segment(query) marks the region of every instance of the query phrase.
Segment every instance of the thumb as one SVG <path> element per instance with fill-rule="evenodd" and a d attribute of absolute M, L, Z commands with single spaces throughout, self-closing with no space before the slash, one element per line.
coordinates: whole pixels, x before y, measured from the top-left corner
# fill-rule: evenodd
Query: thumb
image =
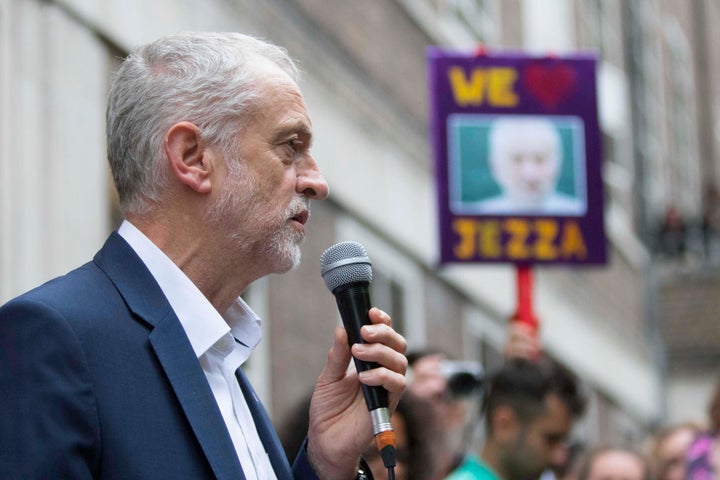
<path fill-rule="evenodd" d="M 348 338 L 345 329 L 341 327 L 336 327 L 334 334 L 334 343 L 328 354 L 327 361 L 323 374 L 327 382 L 333 382 L 342 379 L 346 374 L 351 357 L 350 348 L 348 344 Z"/>

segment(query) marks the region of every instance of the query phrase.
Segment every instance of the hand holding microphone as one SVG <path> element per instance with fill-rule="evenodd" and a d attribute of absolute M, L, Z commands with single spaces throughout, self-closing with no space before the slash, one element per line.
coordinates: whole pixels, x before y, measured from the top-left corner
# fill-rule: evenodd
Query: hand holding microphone
<path fill-rule="evenodd" d="M 343 242 L 326 249 L 321 258 L 321 272 L 327 287 L 334 295 L 347 333 L 349 345 L 365 342 L 359 333 L 362 326 L 371 324 L 369 313 L 371 307 L 369 291 L 369 286 L 372 280 L 372 272 L 371 263 L 364 248 L 357 242 Z M 391 468 L 394 464 L 394 438 L 388 405 L 388 391 L 381 386 L 370 386 L 361 384 L 366 404 L 371 416 L 376 445 L 387 468 Z M 354 357 L 356 368 L 360 372 L 379 367 L 378 363 L 366 362 Z M 403 345 L 400 353 L 404 354 L 404 340 L 401 336 Z"/>

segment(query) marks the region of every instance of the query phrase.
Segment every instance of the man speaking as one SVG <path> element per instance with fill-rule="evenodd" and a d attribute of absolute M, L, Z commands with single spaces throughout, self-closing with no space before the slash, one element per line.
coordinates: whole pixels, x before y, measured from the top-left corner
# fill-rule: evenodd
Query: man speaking
<path fill-rule="evenodd" d="M 390 327 L 390 316 L 374 308 L 369 313 L 372 324 L 363 328 L 364 348 L 352 347 L 356 358 L 380 365 L 361 374 L 346 371 L 352 355 L 344 329 L 337 328 L 327 362 L 314 388 L 307 441 L 291 468 L 276 435 L 241 367 L 261 338 L 260 321 L 239 296 L 253 281 L 268 274 L 285 272 L 298 265 L 311 201 L 325 199 L 329 188 L 311 154 L 312 125 L 296 80 L 296 68 L 282 48 L 242 34 L 188 33 L 159 39 L 135 51 L 123 63 L 110 90 L 107 114 L 108 157 L 125 221 L 90 262 L 11 301 L 0 308 L 0 479 L 64 478 L 69 479 L 354 479 L 360 455 L 374 435 L 359 383 L 386 388 L 393 409 L 405 387 L 406 341 Z"/>

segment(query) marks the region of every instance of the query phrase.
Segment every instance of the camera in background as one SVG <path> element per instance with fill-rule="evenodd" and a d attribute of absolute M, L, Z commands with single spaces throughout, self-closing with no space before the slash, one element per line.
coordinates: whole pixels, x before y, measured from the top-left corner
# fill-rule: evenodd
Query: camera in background
<path fill-rule="evenodd" d="M 447 392 L 450 398 L 461 398 L 481 393 L 485 380 L 485 374 L 481 363 L 474 361 L 457 361 L 445 360 L 441 366 L 441 371 L 447 382 Z"/>

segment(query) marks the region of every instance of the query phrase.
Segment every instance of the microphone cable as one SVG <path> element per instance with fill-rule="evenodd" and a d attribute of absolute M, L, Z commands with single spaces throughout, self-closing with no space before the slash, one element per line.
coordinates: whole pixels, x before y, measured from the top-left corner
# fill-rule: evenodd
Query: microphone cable
<path fill-rule="evenodd" d="M 393 430 L 383 430 L 375 436 L 375 444 L 377 449 L 388 472 L 388 480 L 395 480 L 395 472 L 394 470 L 396 462 L 396 458 L 395 435 Z"/>

